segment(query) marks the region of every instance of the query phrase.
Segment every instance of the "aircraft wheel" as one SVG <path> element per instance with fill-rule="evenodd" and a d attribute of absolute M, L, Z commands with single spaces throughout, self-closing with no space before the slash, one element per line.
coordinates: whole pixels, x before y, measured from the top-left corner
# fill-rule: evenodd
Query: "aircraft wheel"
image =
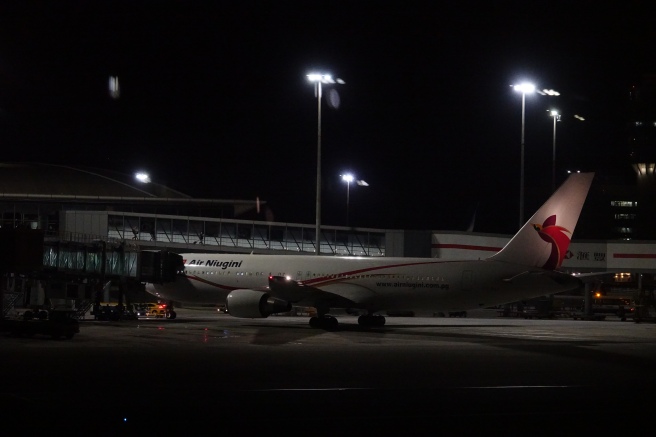
<path fill-rule="evenodd" d="M 332 316 L 326 316 L 324 317 L 325 329 L 329 330 L 333 330 L 338 328 L 338 322 L 336 318 Z"/>
<path fill-rule="evenodd" d="M 367 327 L 380 327 L 385 325 L 386 319 L 384 316 L 378 315 L 374 315 L 366 314 L 368 315 L 363 315 L 358 318 L 358 322 L 360 326 Z"/>
<path fill-rule="evenodd" d="M 321 317 L 311 317 L 309 323 L 312 328 L 318 328 L 328 330 L 332 330 L 337 329 L 338 325 L 337 319 L 332 316 L 326 315 Z"/>
<path fill-rule="evenodd" d="M 178 316 L 177 315 L 175 311 L 171 311 L 166 314 L 166 318 L 169 319 L 173 320 L 174 319 Z"/>
<path fill-rule="evenodd" d="M 318 317 L 311 317 L 309 323 L 312 328 L 318 328 L 320 322 Z"/>

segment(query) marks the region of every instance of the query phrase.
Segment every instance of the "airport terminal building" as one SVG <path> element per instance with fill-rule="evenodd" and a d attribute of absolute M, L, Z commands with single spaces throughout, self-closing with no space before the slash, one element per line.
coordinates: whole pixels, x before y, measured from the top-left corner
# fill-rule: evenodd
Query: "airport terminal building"
<path fill-rule="evenodd" d="M 16 230 L 37 232 L 43 235 L 42 266 L 35 269 L 12 263 L 13 254 L 5 255 L 2 287 L 5 295 L 4 309 L 10 308 L 15 302 L 7 302 L 7 295 L 28 305 L 41 305 L 47 299 L 90 300 L 99 287 L 111 280 L 124 288 L 138 290 L 142 272 L 140 253 L 158 251 L 178 253 L 201 252 L 289 254 L 316 253 L 315 225 L 258 221 L 256 200 L 198 199 L 153 182 L 141 182 L 131 176 L 101 170 L 32 163 L 0 163 L 0 203 L 2 232 Z M 512 236 L 506 235 L 431 230 L 417 231 L 322 226 L 319 253 L 326 256 L 414 256 L 447 259 L 483 259 L 499 251 Z M 626 293 L 644 289 L 653 291 L 656 268 L 656 241 L 616 239 L 608 240 L 578 240 L 574 238 L 562 267 L 571 273 L 611 272 L 603 285 L 605 292 Z M 6 253 L 17 248 L 10 245 L 2 249 Z"/>

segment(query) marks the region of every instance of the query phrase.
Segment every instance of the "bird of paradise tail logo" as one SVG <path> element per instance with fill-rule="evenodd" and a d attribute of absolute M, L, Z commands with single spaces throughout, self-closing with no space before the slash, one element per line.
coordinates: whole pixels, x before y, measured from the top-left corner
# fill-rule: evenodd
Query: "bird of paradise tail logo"
<path fill-rule="evenodd" d="M 534 229 L 537 231 L 539 236 L 545 241 L 551 244 L 551 253 L 543 268 L 553 270 L 561 266 L 567 251 L 571 238 L 570 240 L 571 231 L 561 226 L 556 225 L 556 215 L 552 215 L 546 219 L 542 225 L 538 224 L 533 224 Z"/>

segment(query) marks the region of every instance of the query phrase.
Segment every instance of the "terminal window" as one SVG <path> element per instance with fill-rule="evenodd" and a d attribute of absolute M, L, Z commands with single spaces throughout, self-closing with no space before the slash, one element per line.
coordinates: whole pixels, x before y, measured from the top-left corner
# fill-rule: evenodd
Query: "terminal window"
<path fill-rule="evenodd" d="M 637 201 L 611 201 L 611 206 L 620 207 L 637 207 Z"/>

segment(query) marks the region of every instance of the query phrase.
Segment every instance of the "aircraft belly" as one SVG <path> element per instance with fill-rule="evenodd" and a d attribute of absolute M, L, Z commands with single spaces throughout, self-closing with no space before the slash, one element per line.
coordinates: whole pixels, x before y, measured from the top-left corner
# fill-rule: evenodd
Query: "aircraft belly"
<path fill-rule="evenodd" d="M 392 292 L 387 291 L 377 294 L 375 301 L 377 307 L 399 310 L 426 311 L 440 311 L 447 310 L 453 307 L 459 307 L 464 303 L 462 299 L 462 295 L 455 290 L 420 290 L 408 288 L 396 290 Z"/>

